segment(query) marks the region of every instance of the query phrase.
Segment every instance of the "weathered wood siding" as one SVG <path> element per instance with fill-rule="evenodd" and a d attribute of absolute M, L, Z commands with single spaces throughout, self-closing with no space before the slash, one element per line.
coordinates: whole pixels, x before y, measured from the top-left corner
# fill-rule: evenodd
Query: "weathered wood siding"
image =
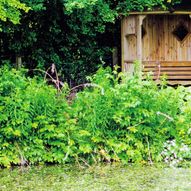
<path fill-rule="evenodd" d="M 146 34 L 143 38 L 142 48 L 143 54 L 142 60 L 145 61 L 191 61 L 191 35 L 189 34 L 183 42 L 179 41 L 173 34 L 174 29 L 181 23 L 185 25 L 189 30 L 191 33 L 191 20 L 188 15 L 149 15 L 144 19 L 143 24 L 143 26 L 146 32 Z"/>
<path fill-rule="evenodd" d="M 137 60 L 141 61 L 143 72 L 144 70 L 144 76 L 151 72 L 154 80 L 160 81 L 161 76 L 166 75 L 169 84 L 191 84 L 191 19 L 188 14 L 182 15 L 157 14 L 155 15 L 150 14 L 145 16 L 146 15 L 131 15 L 127 17 L 122 20 L 122 70 L 131 74 L 133 74 L 134 70 L 134 66 L 133 62 Z M 182 40 L 173 34 L 176 28 L 177 33 L 178 26 L 182 26 L 179 28 L 182 32 L 183 27 L 185 29 L 183 33 L 187 34 L 186 37 Z M 142 29 L 142 37 L 141 34 L 141 27 Z"/>
<path fill-rule="evenodd" d="M 133 70 L 133 62 L 131 61 L 137 60 L 136 43 L 137 43 L 136 32 L 136 17 L 138 16 L 130 16 L 128 17 L 123 19 L 122 21 L 121 30 L 122 30 L 121 33 L 122 51 L 122 69 L 123 71 L 127 71 L 132 72 Z"/>

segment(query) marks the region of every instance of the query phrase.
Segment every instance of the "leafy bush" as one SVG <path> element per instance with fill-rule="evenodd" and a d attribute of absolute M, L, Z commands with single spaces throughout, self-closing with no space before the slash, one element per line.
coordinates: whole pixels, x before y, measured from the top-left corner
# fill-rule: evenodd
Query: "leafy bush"
<path fill-rule="evenodd" d="M 4 166 L 45 163 L 70 163 L 75 161 L 84 164 L 104 162 L 120 161 L 124 163 L 133 162 L 154 162 L 166 160 L 167 157 L 171 157 L 174 148 L 169 146 L 170 150 L 164 146 L 168 141 L 172 141 L 176 142 L 175 152 L 181 160 L 190 160 L 191 155 L 182 151 L 182 145 L 190 151 L 191 145 L 191 129 L 190 125 L 191 117 L 191 102 L 190 89 L 182 86 L 175 88 L 164 85 L 159 86 L 151 80 L 141 81 L 138 75 L 132 77 L 106 69 L 100 68 L 94 76 L 89 77 L 90 81 L 89 87 L 84 88 L 81 92 L 77 93 L 73 101 L 68 102 L 66 98 L 69 96 L 65 93 L 67 89 L 62 89 L 63 93 L 58 93 L 55 88 L 47 85 L 42 81 L 36 78 L 33 79 L 25 77 L 25 71 L 17 71 L 6 67 L 0 68 L 0 109 L 1 113 L 0 118 L 0 165 Z M 165 149 L 169 152 L 164 156 Z M 175 156 L 173 160 L 178 160 Z"/>
<path fill-rule="evenodd" d="M 67 142 L 65 127 L 69 122 L 65 123 L 67 119 L 67 115 L 69 108 L 64 95 L 57 95 L 55 88 L 46 85 L 42 82 L 35 79 L 26 78 L 23 73 L 15 70 L 14 69 L 10 70 L 7 68 L 1 68 L 0 73 L 0 109 L 1 113 L 0 118 L 0 145 L 1 143 L 0 152 L 0 165 L 8 166 L 11 164 L 17 164 L 29 161 L 32 163 L 44 161 L 47 162 L 59 162 L 63 158 L 65 153 Z M 53 155 L 56 150 L 57 156 Z"/>
<path fill-rule="evenodd" d="M 123 162 L 158 161 L 162 160 L 161 150 L 162 150 L 164 142 L 167 140 L 175 139 L 180 142 L 184 142 L 189 145 L 190 136 L 187 132 L 190 123 L 190 119 L 182 121 L 181 127 L 179 125 L 181 117 L 182 116 L 188 115 L 182 111 L 183 105 L 188 104 L 185 100 L 189 88 L 179 87 L 177 89 L 167 86 L 159 86 L 154 82 L 150 80 L 145 81 L 141 81 L 138 76 L 130 77 L 125 77 L 120 74 L 116 77 L 110 71 L 100 69 L 93 79 L 93 82 L 99 84 L 105 91 L 104 95 L 101 95 L 98 89 L 91 90 L 86 90 L 79 94 L 75 102 L 78 112 L 78 120 L 81 127 L 91 133 L 91 146 L 89 146 L 90 150 L 95 152 L 99 155 L 101 150 L 103 152 L 107 160 L 122 160 Z M 120 76 L 122 79 L 120 83 L 118 83 Z M 88 139 L 86 145 L 90 144 Z"/>

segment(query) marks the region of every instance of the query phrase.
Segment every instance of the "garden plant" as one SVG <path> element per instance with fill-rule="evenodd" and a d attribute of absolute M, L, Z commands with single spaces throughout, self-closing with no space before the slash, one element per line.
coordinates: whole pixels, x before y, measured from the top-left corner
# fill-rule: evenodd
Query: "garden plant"
<path fill-rule="evenodd" d="M 161 80 L 161 84 L 157 85 L 149 76 L 147 80 L 141 80 L 138 73 L 133 76 L 129 76 L 118 72 L 109 68 L 100 68 L 97 73 L 88 78 L 90 85 L 81 89 L 70 100 L 71 92 L 66 82 L 59 91 L 52 85 L 48 85 L 39 75 L 32 78 L 28 77 L 26 69 L 16 70 L 4 65 L 0 70 L 0 109 L 1 113 L 0 118 L 0 165 L 6 167 L 14 165 L 55 164 L 75 163 L 79 165 L 88 165 L 100 163 L 110 163 L 117 162 L 125 164 L 130 163 L 145 163 L 165 162 L 178 165 L 191 159 L 190 151 L 191 147 L 191 129 L 190 125 L 191 117 L 191 88 L 180 86 L 176 87 L 171 87 L 166 84 L 165 80 Z"/>

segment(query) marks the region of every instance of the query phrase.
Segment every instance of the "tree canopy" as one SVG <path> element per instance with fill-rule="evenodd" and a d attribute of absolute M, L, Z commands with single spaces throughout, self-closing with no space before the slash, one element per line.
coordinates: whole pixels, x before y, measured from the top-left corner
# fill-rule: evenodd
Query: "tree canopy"
<path fill-rule="evenodd" d="M 22 3 L 18 0 L 0 0 L 0 18 L 2 21 L 6 21 L 9 20 L 15 24 L 19 23 L 20 16 L 21 14 L 20 10 L 22 10 L 26 12 L 28 12 L 29 8 L 30 7 L 28 7 L 24 4 Z"/>
<path fill-rule="evenodd" d="M 123 13 L 134 10 L 138 10 L 140 11 L 146 8 L 147 9 L 151 10 L 154 6 L 160 6 L 164 8 L 166 7 L 166 4 L 173 4 L 178 2 L 181 0 L 135 0 L 137 1 L 129 0 L 123 0 L 115 1 L 117 0 L 112 1 L 100 0 L 60 0 L 60 2 L 63 5 L 65 11 L 69 13 L 71 13 L 76 9 L 81 9 L 96 8 L 93 6 L 98 6 L 99 9 L 104 21 L 109 21 L 114 20 L 114 16 L 116 16 L 120 13 Z M 4 21 L 8 19 L 14 23 L 18 23 L 21 15 L 20 10 L 24 10 L 24 11 L 28 12 L 29 8 L 24 4 L 26 4 L 31 7 L 33 7 L 33 10 L 42 10 L 44 6 L 45 3 L 49 2 L 45 0 L 22 0 L 22 2 L 18 0 L 0 0 L 0 19 Z M 53 3 L 59 2 L 59 1 L 54 0 Z"/>
<path fill-rule="evenodd" d="M 23 62 L 24 65 L 29 68 L 45 68 L 49 67 L 51 63 L 55 63 L 60 72 L 65 75 L 62 77 L 70 81 L 75 81 L 76 84 L 86 76 L 96 71 L 100 63 L 111 63 L 111 56 L 112 48 L 116 46 L 120 49 L 120 18 L 124 15 L 128 15 L 128 11 L 136 11 L 151 10 L 156 7 L 167 9 L 169 5 L 172 5 L 179 2 L 179 0 L 121 0 L 36 0 L 0 0 L 0 24 L 2 29 L 1 42 L 1 53 L 2 57 L 1 60 L 11 60 L 11 62 L 15 62 L 16 55 L 22 56 Z M 18 26 L 13 24 L 18 23 L 20 18 L 20 23 Z"/>

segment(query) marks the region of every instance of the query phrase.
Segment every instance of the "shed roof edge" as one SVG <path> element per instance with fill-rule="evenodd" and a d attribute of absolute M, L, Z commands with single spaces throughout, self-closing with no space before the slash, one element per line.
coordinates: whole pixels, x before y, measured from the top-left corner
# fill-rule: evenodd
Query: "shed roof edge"
<path fill-rule="evenodd" d="M 164 15 L 162 14 L 167 15 L 191 15 L 191 11 L 176 11 L 172 12 L 168 11 L 145 11 L 143 12 L 129 12 L 129 15 Z"/>

